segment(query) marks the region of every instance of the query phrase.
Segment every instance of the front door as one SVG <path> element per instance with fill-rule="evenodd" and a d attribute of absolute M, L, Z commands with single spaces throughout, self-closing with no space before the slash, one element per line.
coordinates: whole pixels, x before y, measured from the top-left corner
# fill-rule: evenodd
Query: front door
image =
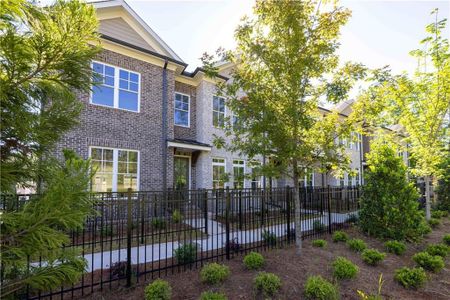
<path fill-rule="evenodd" d="M 174 189 L 177 190 L 182 190 L 189 189 L 190 187 L 190 159 L 189 157 L 179 156 L 175 156 L 174 159 Z"/>

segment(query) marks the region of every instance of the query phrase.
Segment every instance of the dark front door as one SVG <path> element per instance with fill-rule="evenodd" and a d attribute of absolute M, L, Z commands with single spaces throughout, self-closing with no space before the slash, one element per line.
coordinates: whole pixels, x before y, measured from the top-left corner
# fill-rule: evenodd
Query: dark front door
<path fill-rule="evenodd" d="M 189 189 L 190 185 L 190 159 L 189 157 L 175 156 L 174 159 L 174 189 L 179 190 Z"/>

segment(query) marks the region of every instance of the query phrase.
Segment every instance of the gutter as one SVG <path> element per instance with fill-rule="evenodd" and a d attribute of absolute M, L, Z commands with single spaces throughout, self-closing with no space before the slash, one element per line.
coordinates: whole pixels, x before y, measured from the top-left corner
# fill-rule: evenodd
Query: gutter
<path fill-rule="evenodd" d="M 164 63 L 163 71 L 162 76 L 162 133 L 161 137 L 162 155 L 162 179 L 163 177 L 162 187 L 164 194 L 167 190 L 167 144 L 166 146 L 167 140 L 167 113 L 168 109 L 167 92 L 167 70 L 168 60 L 166 59 Z"/>

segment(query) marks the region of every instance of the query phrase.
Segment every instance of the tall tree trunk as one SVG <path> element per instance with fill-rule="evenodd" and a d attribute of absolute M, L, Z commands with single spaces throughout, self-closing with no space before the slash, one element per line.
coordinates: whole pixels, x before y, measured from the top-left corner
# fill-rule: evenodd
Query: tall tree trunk
<path fill-rule="evenodd" d="M 294 184 L 293 199 L 295 207 L 295 233 L 297 252 L 298 255 L 301 255 L 302 251 L 302 237 L 301 214 L 301 206 L 299 194 L 299 188 L 298 167 L 297 162 L 295 159 L 293 162 L 293 176 Z"/>
<path fill-rule="evenodd" d="M 431 199 L 430 182 L 430 178 L 429 176 L 425 176 L 424 181 L 425 179 L 425 191 L 426 201 L 425 205 L 426 213 L 426 220 L 430 220 L 431 218 Z"/>

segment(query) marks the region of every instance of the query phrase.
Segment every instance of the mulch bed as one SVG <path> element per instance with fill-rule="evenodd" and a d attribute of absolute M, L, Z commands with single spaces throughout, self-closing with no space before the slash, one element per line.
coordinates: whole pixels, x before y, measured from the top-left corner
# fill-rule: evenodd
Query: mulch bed
<path fill-rule="evenodd" d="M 313 275 L 321 275 L 329 280 L 333 280 L 331 274 L 331 262 L 338 256 L 343 256 L 349 259 L 359 266 L 360 271 L 356 279 L 339 281 L 341 299 L 360 299 L 356 290 L 361 290 L 368 294 L 377 293 L 379 274 L 383 274 L 384 283 L 382 289 L 382 296 L 386 299 L 450 299 L 450 259 L 446 258 L 446 267 L 438 274 L 428 273 L 429 279 L 425 286 L 417 290 L 407 290 L 393 280 L 395 270 L 404 266 L 414 267 L 411 256 L 425 248 L 428 243 L 440 243 L 444 235 L 450 233 L 450 218 L 442 219 L 442 224 L 418 244 L 408 244 L 407 252 L 400 257 L 389 253 L 383 262 L 376 267 L 368 266 L 362 261 L 360 254 L 350 251 L 344 243 L 333 243 L 330 236 L 325 234 L 323 238 L 329 243 L 326 249 L 312 247 L 311 240 L 305 240 L 301 256 L 297 256 L 295 246 L 289 246 L 283 249 L 270 250 L 262 253 L 267 260 L 263 271 L 275 273 L 280 276 L 283 284 L 281 289 L 274 299 L 303 299 L 304 285 L 308 276 Z M 200 282 L 198 269 L 173 274 L 163 277 L 171 284 L 173 291 L 173 299 L 198 299 L 202 291 L 213 290 L 225 293 L 229 299 L 263 299 L 262 295 L 256 293 L 253 287 L 253 279 L 258 271 L 247 271 L 242 264 L 242 257 L 238 256 L 231 260 L 223 262 L 230 267 L 231 275 L 223 284 L 213 287 L 207 285 Z M 83 299 L 113 299 L 117 300 L 144 299 L 144 288 L 146 283 L 141 282 L 130 289 L 119 287 L 112 290 L 105 290 L 86 297 Z M 363 235 L 355 227 L 344 230 L 353 238 L 360 238 L 365 240 L 369 247 L 384 251 L 383 242 Z"/>

